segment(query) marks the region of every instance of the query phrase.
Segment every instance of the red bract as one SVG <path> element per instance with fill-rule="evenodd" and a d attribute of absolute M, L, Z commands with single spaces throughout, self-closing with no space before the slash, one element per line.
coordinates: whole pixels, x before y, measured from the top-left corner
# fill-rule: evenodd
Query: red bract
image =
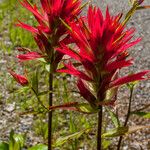
<path fill-rule="evenodd" d="M 39 11 L 35 3 L 33 6 L 28 0 L 24 0 L 19 2 L 22 4 L 23 8 L 24 7 L 32 13 L 35 17 L 39 24 L 37 27 L 32 27 L 28 25 L 21 22 L 20 21 L 17 25 L 28 30 L 33 33 L 36 33 L 37 31 L 42 29 L 42 32 L 46 33 L 50 33 L 58 27 L 58 30 L 63 28 L 61 24 L 60 23 L 60 18 L 64 20 L 70 20 L 74 19 L 74 17 L 80 14 L 81 10 L 81 5 L 80 7 L 81 1 L 82 0 L 45 0 L 41 0 L 41 6 L 42 6 L 40 10 Z M 62 32 L 64 31 L 59 30 Z"/>
<path fill-rule="evenodd" d="M 41 4 L 40 7 L 37 7 L 36 4 L 32 4 L 27 0 L 20 0 L 21 5 L 24 7 L 33 14 L 37 22 L 37 26 L 32 26 L 27 24 L 20 21 L 15 25 L 19 26 L 25 29 L 33 34 L 35 41 L 37 44 L 40 50 L 42 55 L 45 56 L 45 60 L 56 66 L 62 58 L 63 57 L 63 53 L 57 51 L 57 52 L 54 51 L 54 47 L 58 47 L 61 40 L 64 42 L 65 40 L 69 45 L 70 41 L 67 33 L 67 29 L 62 22 L 72 22 L 75 18 L 77 16 L 80 14 L 82 8 L 81 4 L 81 0 L 40 0 Z M 21 61 L 33 59 L 41 57 L 36 54 L 29 53 L 24 55 L 19 55 L 18 58 L 22 60 Z"/>
<path fill-rule="evenodd" d="M 28 84 L 28 79 L 24 76 L 17 74 L 11 70 L 9 70 L 9 72 L 17 82 L 23 86 L 29 85 Z"/>
<path fill-rule="evenodd" d="M 139 38 L 131 42 L 135 28 L 126 29 L 126 27 L 122 25 L 120 21 L 122 14 L 118 14 L 117 16 L 111 16 L 107 7 L 106 12 L 106 17 L 103 16 L 101 10 L 98 8 L 90 6 L 88 10 L 87 21 L 86 21 L 81 18 L 78 21 L 78 23 L 74 22 L 70 22 L 69 25 L 71 29 L 70 34 L 72 39 L 77 46 L 77 49 L 73 49 L 64 45 L 65 44 L 61 43 L 61 47 L 56 49 L 59 51 L 70 56 L 72 58 L 82 64 L 85 70 L 84 75 L 88 76 L 91 80 L 84 79 L 83 76 L 80 76 L 75 73 L 80 71 L 77 68 L 66 65 L 66 69 L 60 69 L 59 72 L 65 72 L 79 77 L 79 81 L 77 85 L 80 91 L 80 93 L 91 105 L 91 99 L 94 105 L 96 100 L 97 102 L 111 99 L 115 96 L 118 86 L 134 81 L 147 79 L 143 77 L 150 72 L 146 71 L 131 75 L 119 78 L 118 74 L 119 70 L 124 67 L 128 67 L 133 64 L 133 58 L 128 59 L 129 54 L 127 50 L 142 40 Z M 85 85 L 90 85 L 90 89 L 88 86 Z M 73 67 L 75 71 L 72 70 Z M 83 82 L 82 80 L 87 80 Z M 86 93 L 89 95 L 87 97 Z"/>
<path fill-rule="evenodd" d="M 29 52 L 25 54 L 18 55 L 17 58 L 21 60 L 20 61 L 34 60 L 35 59 L 43 57 L 42 56 L 42 55 L 36 52 Z"/>

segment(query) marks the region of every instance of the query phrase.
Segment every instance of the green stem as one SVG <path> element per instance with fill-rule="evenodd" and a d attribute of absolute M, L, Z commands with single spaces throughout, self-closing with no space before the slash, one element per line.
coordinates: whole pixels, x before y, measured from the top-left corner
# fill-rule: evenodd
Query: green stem
<path fill-rule="evenodd" d="M 99 110 L 100 109 L 98 113 L 98 123 L 97 136 L 97 150 L 102 150 L 102 137 L 101 139 L 102 131 L 102 108 L 103 110 L 102 106 L 99 106 Z"/>
<path fill-rule="evenodd" d="M 48 150 L 52 150 L 52 111 L 49 111 L 48 114 Z M 49 92 L 50 90 L 49 97 L 49 107 L 52 106 L 53 98 L 53 69 L 51 65 L 50 66 L 49 81 Z"/>
<path fill-rule="evenodd" d="M 134 87 L 131 87 L 130 90 L 130 94 L 129 103 L 127 115 L 124 123 L 124 127 L 126 127 L 130 116 L 131 110 L 131 103 L 133 95 L 133 91 Z M 117 150 L 120 150 L 123 137 L 124 136 L 120 136 L 117 147 Z"/>

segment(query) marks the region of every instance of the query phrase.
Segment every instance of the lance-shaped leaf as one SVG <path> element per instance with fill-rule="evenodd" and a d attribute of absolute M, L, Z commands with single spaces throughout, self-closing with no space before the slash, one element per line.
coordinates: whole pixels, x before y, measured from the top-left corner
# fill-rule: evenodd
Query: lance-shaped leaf
<path fill-rule="evenodd" d="M 82 80 L 79 79 L 77 85 L 78 88 L 80 92 L 81 96 L 83 96 L 91 105 L 92 106 L 94 107 L 96 102 L 96 99 L 94 95 L 87 89 Z"/>
<path fill-rule="evenodd" d="M 32 87 L 38 95 L 38 72 L 39 72 L 37 68 L 33 73 L 32 76 L 32 81 L 31 79 Z"/>
<path fill-rule="evenodd" d="M 17 57 L 20 61 L 24 61 L 33 60 L 38 58 L 42 58 L 42 55 L 36 52 L 28 52 L 30 53 L 22 54 L 18 55 Z"/>
<path fill-rule="evenodd" d="M 123 44 L 122 45 L 117 51 L 116 49 L 116 52 L 110 57 L 113 58 L 119 55 L 119 54 L 124 52 L 131 47 L 135 45 L 141 41 L 141 38 L 140 38 L 136 39 L 136 40 L 129 43 Z"/>
<path fill-rule="evenodd" d="M 67 64 L 64 64 L 64 66 L 68 69 L 60 69 L 56 71 L 59 72 L 71 74 L 80 78 L 88 81 L 92 81 L 92 79 L 84 73 L 78 70 L 73 66 L 71 62 Z"/>
<path fill-rule="evenodd" d="M 134 114 L 140 116 L 138 117 L 142 117 L 146 119 L 150 119 L 150 112 L 144 112 L 140 111 L 138 112 L 133 112 L 130 114 Z"/>
<path fill-rule="evenodd" d="M 108 149 L 112 142 L 108 140 L 103 140 L 102 143 L 103 150 L 108 150 Z"/>
<path fill-rule="evenodd" d="M 96 113 L 98 112 L 98 108 L 93 108 L 87 103 L 83 103 L 73 102 L 69 102 L 64 104 L 58 105 L 56 105 L 49 107 L 49 110 L 58 110 L 56 109 L 67 110 L 76 111 L 87 114 Z"/>
<path fill-rule="evenodd" d="M 83 134 L 88 132 L 92 129 L 90 128 L 86 128 L 88 129 L 84 129 L 78 132 L 76 132 L 67 136 L 58 138 L 54 144 L 52 145 L 55 147 L 60 146 L 67 142 L 71 140 L 77 139 L 83 135 Z"/>
<path fill-rule="evenodd" d="M 28 0 L 24 0 L 22 1 L 20 0 L 21 5 L 28 10 L 34 14 L 35 18 L 39 21 L 39 19 L 41 23 L 42 19 L 44 22 L 44 17 L 40 14 L 35 4 L 34 6 L 30 4 Z"/>
<path fill-rule="evenodd" d="M 0 142 L 0 150 L 9 150 L 9 144 L 5 142 Z"/>
<path fill-rule="evenodd" d="M 49 110 L 54 110 L 59 109 L 66 110 L 70 110 L 77 111 L 76 105 L 77 107 L 78 103 L 79 102 L 69 102 L 64 104 L 63 104 L 49 107 Z"/>
<path fill-rule="evenodd" d="M 20 134 L 15 134 L 13 130 L 11 130 L 9 140 L 9 150 L 19 150 L 23 148 L 25 140 L 25 136 Z"/>
<path fill-rule="evenodd" d="M 115 80 L 110 83 L 110 88 L 113 87 L 117 87 L 124 84 L 128 84 L 127 83 L 136 81 L 145 80 L 149 78 L 148 76 L 146 79 L 145 75 L 147 75 L 150 71 L 150 70 L 146 70 L 135 74 L 133 74 L 119 78 Z"/>
<path fill-rule="evenodd" d="M 133 59 L 129 60 L 127 60 L 115 61 L 106 65 L 105 69 L 108 71 L 110 71 L 110 72 L 114 70 L 124 68 L 122 67 L 127 67 L 133 64 Z"/>
<path fill-rule="evenodd" d="M 120 127 L 112 129 L 103 134 L 102 133 L 102 138 L 109 137 L 114 137 L 126 135 L 133 133 L 139 130 L 150 128 L 150 126 L 132 126 L 130 127 Z"/>
<path fill-rule="evenodd" d="M 17 22 L 20 22 L 15 25 L 25 29 L 30 32 L 33 33 L 38 33 L 38 29 L 34 27 L 24 23 L 20 21 Z"/>
<path fill-rule="evenodd" d="M 28 148 L 28 150 L 47 150 L 48 149 L 47 145 L 41 144 L 37 144 L 39 145 L 36 145 L 32 147 Z"/>
<path fill-rule="evenodd" d="M 87 114 L 97 113 L 99 111 L 98 108 L 99 107 L 92 108 L 94 107 L 90 107 L 92 106 L 87 103 L 82 103 L 77 105 L 76 106 L 77 110 L 80 112 Z"/>
<path fill-rule="evenodd" d="M 110 116 L 112 121 L 114 124 L 116 128 L 120 127 L 120 122 L 118 116 L 108 108 L 105 109 L 108 111 L 108 112 Z"/>
<path fill-rule="evenodd" d="M 60 44 L 61 48 L 56 48 L 56 50 L 68 55 L 72 58 L 74 58 L 76 60 L 80 61 L 80 57 L 79 54 L 74 51 L 70 48 L 68 48 L 65 44 L 61 43 Z"/>

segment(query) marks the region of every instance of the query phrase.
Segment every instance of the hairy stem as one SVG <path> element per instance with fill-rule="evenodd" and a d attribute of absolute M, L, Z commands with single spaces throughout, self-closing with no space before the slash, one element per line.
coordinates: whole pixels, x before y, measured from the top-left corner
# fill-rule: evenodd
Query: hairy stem
<path fill-rule="evenodd" d="M 102 106 L 99 106 L 100 111 L 98 113 L 98 123 L 97 136 L 97 150 L 102 150 L 102 140 L 101 136 L 102 132 Z"/>
<path fill-rule="evenodd" d="M 124 124 L 124 126 L 125 128 L 127 124 L 130 116 L 131 110 L 131 104 L 133 93 L 133 88 L 134 90 L 133 86 L 130 90 L 130 94 L 129 101 L 128 109 L 126 117 Z M 120 150 L 123 137 L 124 136 L 120 136 L 117 147 L 117 150 Z"/>
<path fill-rule="evenodd" d="M 52 111 L 49 111 L 48 114 L 48 150 L 52 150 Z M 53 72 L 50 64 L 49 82 L 49 89 L 50 93 L 49 94 L 49 107 L 53 106 L 52 105 L 53 99 Z"/>

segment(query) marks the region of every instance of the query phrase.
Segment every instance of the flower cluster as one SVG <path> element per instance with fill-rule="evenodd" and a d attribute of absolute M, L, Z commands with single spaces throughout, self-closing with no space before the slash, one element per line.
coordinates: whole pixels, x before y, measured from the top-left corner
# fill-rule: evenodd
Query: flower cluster
<path fill-rule="evenodd" d="M 62 72 L 66 73 L 71 74 L 78 77 L 78 81 L 77 86 L 79 90 L 81 95 L 89 102 L 92 107 L 97 107 L 99 104 L 102 105 L 102 102 L 108 101 L 109 103 L 115 99 L 115 95 L 119 86 L 131 82 L 139 80 L 144 80 L 149 71 L 144 71 L 139 73 L 128 75 L 123 77 L 119 77 L 119 70 L 125 67 L 130 67 L 133 63 L 133 59 L 129 57 L 128 49 L 138 43 L 141 39 L 139 38 L 131 42 L 135 28 L 126 29 L 124 25 L 122 25 L 120 20 L 122 15 L 123 14 L 119 14 L 115 16 L 111 16 L 107 7 L 105 18 L 102 14 L 101 10 L 98 8 L 90 6 L 88 10 L 87 17 L 78 19 L 78 23 L 74 22 L 69 22 L 70 30 L 70 35 L 72 39 L 77 46 L 75 50 L 61 42 L 61 47 L 56 49 L 59 51 L 69 56 L 75 60 L 83 66 L 84 71 L 81 71 L 70 62 L 62 69 L 59 69 L 58 72 Z"/>
<path fill-rule="evenodd" d="M 76 16 L 77 17 L 80 13 L 82 8 L 81 4 L 81 0 L 40 0 L 41 4 L 40 8 L 37 7 L 36 4 L 32 5 L 28 0 L 22 0 L 20 2 L 22 6 L 32 13 L 35 18 L 37 22 L 37 26 L 32 26 L 27 24 L 20 21 L 19 20 L 17 24 L 16 25 L 32 33 L 33 36 L 39 48 L 39 51 L 33 51 L 22 48 L 18 48 L 25 52 L 26 53 L 18 55 L 17 58 L 21 61 L 33 60 L 39 58 L 43 57 L 46 61 L 47 62 L 53 65 L 53 70 L 55 71 L 57 67 L 58 62 L 59 63 L 63 56 L 63 54 L 59 52 L 54 50 L 54 47 L 58 47 L 59 46 L 59 42 L 62 41 L 66 44 L 69 42 L 66 28 L 63 24 L 62 21 L 67 22 L 67 21 L 72 22 Z"/>
<path fill-rule="evenodd" d="M 62 38 L 62 36 L 66 35 L 66 29 L 62 23 L 61 24 L 61 20 L 67 21 L 71 21 L 75 18 L 74 17 L 79 15 L 81 11 L 81 5 L 80 7 L 81 1 L 79 0 L 75 0 L 77 1 L 71 0 L 41 0 L 41 6 L 42 6 L 40 10 L 39 11 L 35 3 L 35 5 L 30 4 L 28 0 L 25 0 L 21 1 L 22 6 L 24 7 L 31 12 L 34 16 L 38 23 L 38 25 L 34 27 L 24 23 L 20 21 L 17 25 L 29 31 L 33 34 L 35 40 L 42 54 L 41 57 L 46 55 L 50 59 L 54 56 L 53 60 L 48 60 L 48 61 L 58 63 L 62 57 L 62 54 L 55 52 L 55 55 L 52 49 L 57 46 L 59 41 L 64 40 L 65 42 L 65 37 L 69 38 L 66 36 Z M 18 57 L 19 59 L 28 60 L 29 60 L 29 55 L 32 55 L 31 59 L 37 58 L 37 54 L 39 58 L 39 52 L 38 54 L 34 53 L 29 53 L 23 57 Z"/>

